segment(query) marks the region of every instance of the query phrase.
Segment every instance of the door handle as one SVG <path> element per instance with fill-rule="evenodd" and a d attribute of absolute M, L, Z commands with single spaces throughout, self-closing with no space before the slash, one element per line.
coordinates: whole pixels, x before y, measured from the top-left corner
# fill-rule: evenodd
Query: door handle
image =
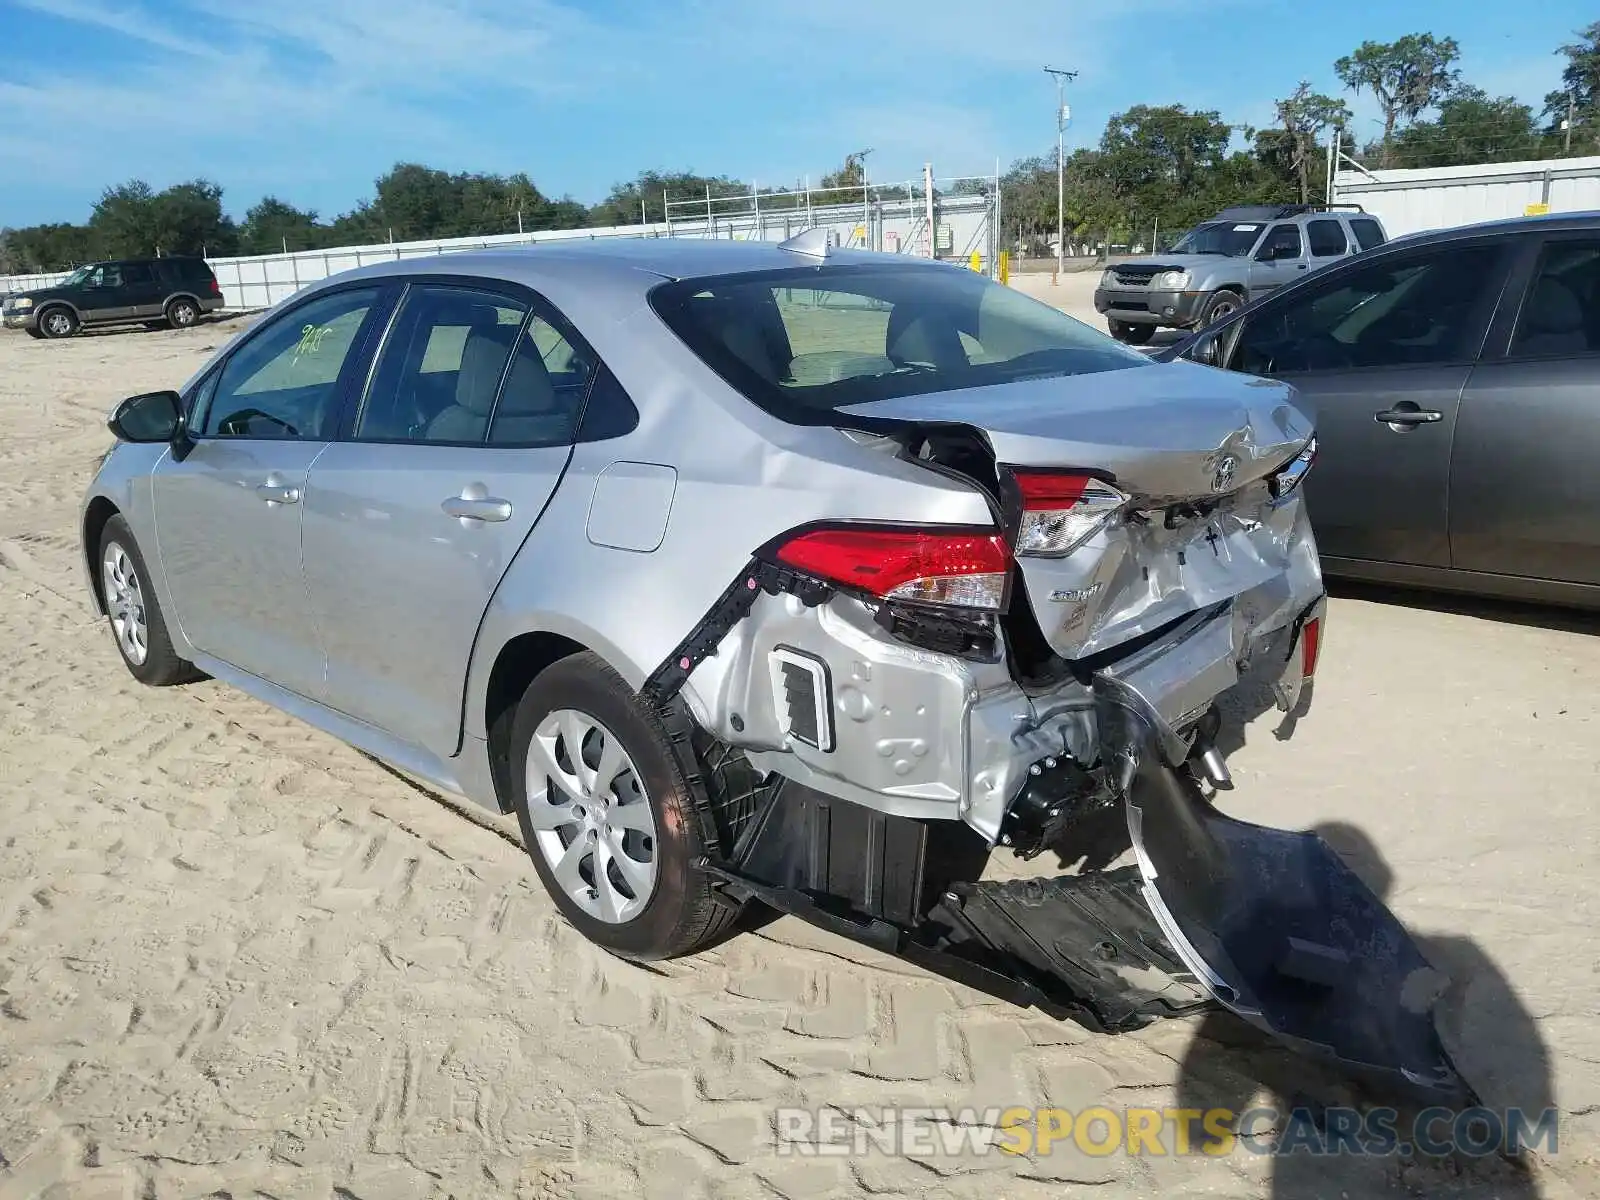
<path fill-rule="evenodd" d="M 1424 424 L 1440 422 L 1444 415 L 1438 411 L 1413 408 L 1395 408 L 1381 411 L 1374 414 L 1374 418 L 1377 422 L 1393 426 L 1414 427 Z"/>
<path fill-rule="evenodd" d="M 255 490 L 258 496 L 269 504 L 294 504 L 300 500 L 300 492 L 298 488 L 277 482 L 273 477 L 269 477 L 268 482 L 258 485 Z"/>
<path fill-rule="evenodd" d="M 479 482 L 465 486 L 459 495 L 446 498 L 441 504 L 441 509 L 446 515 L 460 520 L 464 526 L 471 522 L 503 522 L 509 520 L 514 508 L 509 501 L 489 495 L 486 487 Z"/>

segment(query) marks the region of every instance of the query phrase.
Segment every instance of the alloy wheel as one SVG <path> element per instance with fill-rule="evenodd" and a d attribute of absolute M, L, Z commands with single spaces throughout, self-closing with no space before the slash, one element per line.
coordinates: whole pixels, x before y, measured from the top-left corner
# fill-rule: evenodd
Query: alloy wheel
<path fill-rule="evenodd" d="M 137 571 L 130 557 L 120 544 L 112 542 L 106 548 L 102 565 L 102 574 L 106 605 L 112 627 L 121 651 L 131 664 L 138 666 L 144 663 L 148 654 L 148 628 L 144 599 Z"/>
<path fill-rule="evenodd" d="M 656 830 L 652 808 L 633 760 L 615 734 L 591 716 L 574 709 L 556 709 L 540 722 L 528 748 L 526 789 L 528 814 L 538 848 L 561 890 L 586 913 L 608 924 L 624 924 L 638 915 L 649 902 L 657 880 Z"/>
<path fill-rule="evenodd" d="M 64 337 L 72 332 L 72 322 L 68 314 L 57 309 L 47 314 L 44 320 L 46 330 L 52 337 Z"/>

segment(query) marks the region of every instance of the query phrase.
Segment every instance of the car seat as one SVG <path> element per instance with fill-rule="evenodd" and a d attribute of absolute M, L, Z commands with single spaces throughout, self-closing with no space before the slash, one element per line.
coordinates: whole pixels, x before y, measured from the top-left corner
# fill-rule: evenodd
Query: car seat
<path fill-rule="evenodd" d="M 1515 347 L 1517 353 L 1538 356 L 1583 354 L 1590 348 L 1583 307 L 1574 291 L 1558 278 L 1546 276 L 1536 285 L 1523 318 L 1522 330 Z"/>

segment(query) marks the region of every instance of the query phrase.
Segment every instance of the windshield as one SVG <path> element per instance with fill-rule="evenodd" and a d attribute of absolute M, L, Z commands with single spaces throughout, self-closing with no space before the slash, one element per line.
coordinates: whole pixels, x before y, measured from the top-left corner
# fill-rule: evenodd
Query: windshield
<path fill-rule="evenodd" d="M 999 384 L 1020 379 L 1093 373 L 1149 365 L 1149 359 L 1056 309 L 965 269 L 894 265 L 801 268 L 678 281 L 655 288 L 649 299 L 659 317 L 707 364 L 747 398 L 785 421 L 813 424 L 835 409 L 892 398 Z"/>
<path fill-rule="evenodd" d="M 83 283 L 94 269 L 94 264 L 79 267 L 74 270 L 56 286 L 71 286 Z"/>
<path fill-rule="evenodd" d="M 1172 252 L 1178 254 L 1221 255 L 1235 257 L 1247 255 L 1257 240 L 1263 227 L 1260 223 L 1238 222 L 1214 222 L 1201 225 L 1188 233 L 1174 245 Z"/>

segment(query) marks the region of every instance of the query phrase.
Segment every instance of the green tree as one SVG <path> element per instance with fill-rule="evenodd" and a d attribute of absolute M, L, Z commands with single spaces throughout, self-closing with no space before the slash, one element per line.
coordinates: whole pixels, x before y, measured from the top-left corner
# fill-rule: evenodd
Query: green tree
<path fill-rule="evenodd" d="M 281 253 L 286 248 L 291 251 L 313 249 L 327 244 L 328 229 L 318 224 L 317 213 L 311 210 L 301 210 L 274 196 L 266 196 L 247 211 L 239 230 L 240 253 L 251 255 Z"/>
<path fill-rule="evenodd" d="M 1391 159 L 1400 167 L 1432 167 L 1536 159 L 1544 156 L 1545 140 L 1531 108 L 1510 96 L 1493 98 L 1479 88 L 1462 85 L 1441 101 L 1436 119 L 1416 121 L 1398 133 L 1393 142 Z"/>
<path fill-rule="evenodd" d="M 1546 95 L 1543 114 L 1552 137 L 1558 138 L 1562 152 L 1593 153 L 1600 151 L 1600 20 L 1576 33 L 1577 41 L 1562 46 L 1556 52 L 1567 59 L 1562 71 L 1562 88 Z M 1570 129 L 1562 126 L 1570 117 Z"/>
<path fill-rule="evenodd" d="M 1308 203 L 1314 189 L 1326 189 L 1326 156 L 1318 150 L 1320 141 L 1330 129 L 1347 127 L 1352 121 L 1352 113 L 1343 101 L 1313 91 L 1309 81 L 1302 80 L 1290 96 L 1274 103 L 1279 128 L 1258 133 L 1256 139 L 1258 160 L 1272 166 L 1271 158 L 1263 158 L 1262 150 L 1270 147 L 1281 172 L 1295 182 L 1299 203 Z"/>
<path fill-rule="evenodd" d="M 109 257 L 132 257 L 153 255 L 155 248 L 154 192 L 144 180 L 134 180 L 105 190 L 94 208 L 89 222 L 98 254 Z"/>
<path fill-rule="evenodd" d="M 685 210 L 676 208 L 676 201 L 703 201 L 708 192 L 712 198 L 750 195 L 749 185 L 726 176 L 705 176 L 689 170 L 669 172 L 654 169 L 643 172 L 633 180 L 614 184 L 606 198 L 588 211 L 588 223 L 609 226 L 640 224 L 642 220 L 654 223 L 666 221 L 665 200 L 674 201 L 674 216 L 686 216 Z"/>
<path fill-rule="evenodd" d="M 223 211 L 221 201 L 223 190 L 221 185 L 202 179 L 176 184 L 152 197 L 150 209 L 150 231 L 154 246 L 161 254 L 202 255 L 229 255 L 237 250 L 238 238 L 236 225 Z"/>
<path fill-rule="evenodd" d="M 1436 39 L 1431 33 L 1408 34 L 1391 43 L 1366 41 L 1352 54 L 1337 59 L 1334 70 L 1342 82 L 1357 95 L 1370 91 L 1383 111 L 1382 166 L 1390 165 L 1393 136 L 1400 120 L 1414 121 L 1424 112 L 1436 106 L 1454 88 L 1460 76 L 1454 65 L 1460 58 L 1458 42 L 1451 38 Z"/>
<path fill-rule="evenodd" d="M 54 271 L 75 266 L 100 256 L 96 251 L 94 235 L 87 226 L 64 223 L 54 223 L 9 230 L 4 235 L 5 271 L 9 273 L 37 273 Z"/>

